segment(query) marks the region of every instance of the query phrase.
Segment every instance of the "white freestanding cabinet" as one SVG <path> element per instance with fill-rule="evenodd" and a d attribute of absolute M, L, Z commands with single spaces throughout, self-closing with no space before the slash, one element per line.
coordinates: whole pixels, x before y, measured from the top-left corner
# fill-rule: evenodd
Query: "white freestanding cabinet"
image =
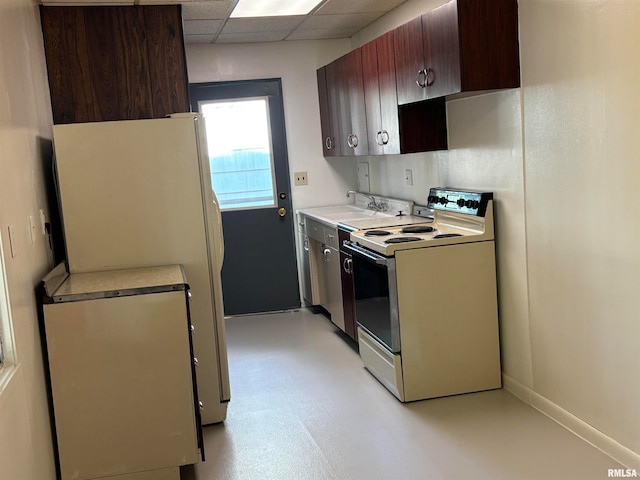
<path fill-rule="evenodd" d="M 129 480 L 159 479 L 179 480 L 179 466 L 199 462 L 198 454 L 202 439 L 192 354 L 187 285 L 181 265 L 76 274 L 72 274 L 49 295 L 44 295 L 43 316 L 61 480 L 82 480 L 103 478 Z"/>
<path fill-rule="evenodd" d="M 203 118 L 200 114 L 177 114 L 171 118 L 58 125 L 53 126 L 56 172 L 66 248 L 70 274 L 171 264 L 183 264 L 193 296 L 191 311 L 195 334 L 193 339 L 195 354 L 199 361 L 197 372 L 199 397 L 203 404 L 203 424 L 222 422 L 226 417 L 227 403 L 230 398 L 222 290 L 220 276 L 224 253 L 221 216 L 212 187 Z"/>

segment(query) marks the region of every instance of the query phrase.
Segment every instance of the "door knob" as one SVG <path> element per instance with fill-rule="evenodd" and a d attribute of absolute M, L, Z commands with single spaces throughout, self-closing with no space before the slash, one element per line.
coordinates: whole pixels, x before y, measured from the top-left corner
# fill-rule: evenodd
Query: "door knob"
<path fill-rule="evenodd" d="M 284 217 L 286 214 L 286 209 L 283 207 L 282 207 L 278 209 L 278 214 L 280 217 Z"/>

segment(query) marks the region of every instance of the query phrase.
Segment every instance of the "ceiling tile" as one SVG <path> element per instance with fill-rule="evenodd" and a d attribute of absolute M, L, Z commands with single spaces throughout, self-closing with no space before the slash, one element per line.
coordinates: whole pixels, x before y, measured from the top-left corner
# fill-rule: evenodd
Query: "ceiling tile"
<path fill-rule="evenodd" d="M 350 28 L 357 28 L 360 30 L 374 21 L 382 15 L 382 12 L 373 12 L 369 13 L 342 14 L 338 15 L 314 15 L 309 17 L 301 24 L 300 28 L 305 29 Z"/>
<path fill-rule="evenodd" d="M 273 31 L 271 32 L 264 32 L 242 33 L 220 34 L 215 43 L 245 43 L 268 42 L 282 41 L 289 32 L 290 31 Z"/>
<path fill-rule="evenodd" d="M 184 24 L 184 31 L 185 35 L 205 34 L 209 34 L 213 35 L 217 32 L 222 22 L 219 20 L 188 20 L 183 22 Z"/>
<path fill-rule="evenodd" d="M 249 18 L 230 18 L 225 25 L 221 33 L 228 34 L 259 32 L 284 31 L 289 32 L 297 26 L 304 20 L 304 16 L 288 16 L 284 17 Z"/>
<path fill-rule="evenodd" d="M 185 44 L 207 44 L 212 42 L 214 38 L 214 35 L 204 34 L 200 35 L 186 35 L 184 36 L 185 40 Z"/>
<path fill-rule="evenodd" d="M 328 39 L 349 38 L 359 31 L 362 28 L 356 27 L 345 28 L 343 27 L 333 27 L 335 28 L 305 29 L 298 29 L 288 36 L 286 40 L 319 40 Z"/>
<path fill-rule="evenodd" d="M 194 20 L 217 19 L 224 19 L 229 12 L 233 3 L 233 0 L 222 0 L 218 1 L 203 1 L 184 3 L 182 9 L 184 20 Z"/>
<path fill-rule="evenodd" d="M 330 0 L 315 13 L 319 15 L 336 14 L 359 13 L 378 12 L 385 13 L 395 8 L 407 0 L 351 0 L 347 1 L 343 0 Z"/>

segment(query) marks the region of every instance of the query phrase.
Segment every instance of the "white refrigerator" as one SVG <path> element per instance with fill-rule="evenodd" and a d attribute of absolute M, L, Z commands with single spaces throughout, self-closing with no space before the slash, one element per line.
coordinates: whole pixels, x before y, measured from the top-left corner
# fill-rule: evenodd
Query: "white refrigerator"
<path fill-rule="evenodd" d="M 219 423 L 225 419 L 230 394 L 221 277 L 224 248 L 220 210 L 212 188 L 203 116 L 189 113 L 162 119 L 138 120 L 58 125 L 53 126 L 56 178 L 69 270 L 70 274 L 173 264 L 183 264 L 190 288 L 194 354 L 197 359 L 196 373 L 199 398 L 203 405 L 202 416 L 203 424 Z"/>

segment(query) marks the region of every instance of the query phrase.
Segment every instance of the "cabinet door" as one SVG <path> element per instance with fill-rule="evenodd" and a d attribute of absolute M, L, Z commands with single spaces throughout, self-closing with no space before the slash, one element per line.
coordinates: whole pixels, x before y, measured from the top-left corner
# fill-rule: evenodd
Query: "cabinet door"
<path fill-rule="evenodd" d="M 331 121 L 331 113 L 329 105 L 327 80 L 326 75 L 326 67 L 323 67 L 317 70 L 317 79 L 319 103 L 322 142 L 323 156 L 328 157 L 336 155 L 335 146 L 335 138 L 334 127 Z"/>
<path fill-rule="evenodd" d="M 419 17 L 410 22 L 399 27 L 393 30 L 394 51 L 395 59 L 395 71 L 397 87 L 398 104 L 402 105 L 427 99 L 427 93 L 425 88 L 421 88 L 416 82 L 420 72 L 424 70 L 424 46 L 422 36 L 423 20 Z"/>
<path fill-rule="evenodd" d="M 450 2 L 435 9 L 422 16 L 425 59 L 426 71 L 424 75 L 428 98 L 435 98 L 461 92 L 461 74 L 457 0 L 451 0 Z"/>
<path fill-rule="evenodd" d="M 359 48 L 350 52 L 339 59 L 340 63 L 342 92 L 341 99 L 341 131 L 342 143 L 341 151 L 343 156 L 368 155 L 367 129 L 365 107 L 361 50 Z"/>
<path fill-rule="evenodd" d="M 341 271 L 340 258 L 340 253 L 336 249 L 324 246 L 324 254 L 325 266 L 324 276 L 327 296 L 327 304 L 325 307 L 331 315 L 331 321 L 339 328 L 343 331 L 345 331 L 344 311 L 342 301 Z"/>
<path fill-rule="evenodd" d="M 396 84 L 394 42 L 394 34 L 390 32 L 376 39 L 378 60 L 378 68 L 380 95 L 380 107 L 382 122 L 382 130 L 381 139 L 384 145 L 384 154 L 395 154 L 400 153 L 400 143 L 398 113 L 398 101 Z"/>
<path fill-rule="evenodd" d="M 342 138 L 342 121 L 345 90 L 342 80 L 343 79 L 341 58 L 325 66 L 326 93 L 327 95 L 328 117 L 328 124 L 330 127 L 330 131 L 329 135 L 332 140 L 330 144 L 332 153 L 331 156 L 339 156 L 343 155 L 342 148 L 343 143 Z"/>
<path fill-rule="evenodd" d="M 393 40 L 393 32 L 390 32 L 366 44 L 361 47 L 362 57 L 368 147 L 370 155 L 400 153 L 397 100 Z"/>
<path fill-rule="evenodd" d="M 367 136 L 370 155 L 381 155 L 384 153 L 383 144 L 381 138 L 381 132 L 383 128 L 381 115 L 380 94 L 377 47 L 378 42 L 374 40 L 365 44 L 361 48 L 365 105 L 366 116 L 367 120 Z"/>

